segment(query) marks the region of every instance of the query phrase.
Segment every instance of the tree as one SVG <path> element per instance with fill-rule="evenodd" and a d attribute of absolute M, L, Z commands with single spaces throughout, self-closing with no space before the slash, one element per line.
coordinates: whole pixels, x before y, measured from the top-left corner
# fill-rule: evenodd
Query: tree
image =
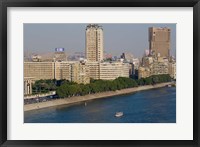
<path fill-rule="evenodd" d="M 81 88 L 82 90 L 81 95 L 91 94 L 89 93 L 91 92 L 89 84 L 85 84 L 87 85 L 82 85 Z"/>
<path fill-rule="evenodd" d="M 148 77 L 144 79 L 145 86 L 146 85 L 151 85 L 153 82 L 151 77 Z"/>
<path fill-rule="evenodd" d="M 142 78 L 138 80 L 137 81 L 138 85 L 142 86 L 143 84 L 144 86 L 144 82 L 145 83 L 143 78 Z"/>
<path fill-rule="evenodd" d="M 126 88 L 128 88 L 145 85 L 149 85 L 163 82 L 167 82 L 171 81 L 171 79 L 170 75 L 154 75 L 146 78 L 143 78 L 136 80 L 130 78 L 122 77 L 116 78 L 118 79 L 107 81 L 109 80 L 96 80 L 92 79 L 91 82 L 91 83 L 85 85 L 83 84 L 79 84 L 65 80 L 60 81 L 60 86 L 56 85 L 56 88 L 51 81 L 47 80 L 45 84 L 45 82 L 44 80 L 38 81 L 37 80 L 36 85 L 32 86 L 35 88 L 42 88 L 44 89 L 48 87 L 50 89 L 56 89 L 56 93 L 57 93 L 59 97 L 63 98 L 64 97 L 69 97 L 74 96 L 85 95 L 93 93 L 97 93 L 101 92 L 110 91 L 120 90 Z"/>

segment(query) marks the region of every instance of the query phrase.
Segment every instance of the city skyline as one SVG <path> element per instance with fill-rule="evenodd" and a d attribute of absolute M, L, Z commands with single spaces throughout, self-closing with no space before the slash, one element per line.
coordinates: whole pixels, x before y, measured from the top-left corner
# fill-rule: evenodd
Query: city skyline
<path fill-rule="evenodd" d="M 35 48 L 45 52 L 49 54 L 46 59 L 44 54 L 29 54 L 25 53 L 24 58 L 24 123 L 42 123 L 46 121 L 53 123 L 78 123 L 151 123 L 176 123 L 176 58 L 170 55 L 170 51 L 175 54 L 176 34 L 176 28 L 175 24 L 159 26 L 143 24 L 86 24 L 78 24 L 70 27 L 71 24 L 62 24 L 59 28 L 58 24 L 46 25 L 39 24 L 43 27 L 33 29 L 28 33 L 25 26 L 24 39 L 29 37 L 30 41 L 24 40 L 25 43 L 35 44 Z M 56 108 L 56 113 L 48 112 L 41 117 L 39 112 L 36 116 L 30 117 L 29 112 L 50 107 L 62 105 L 71 105 L 80 103 L 80 112 L 75 111 L 69 114 L 70 109 L 75 106 L 66 107 L 64 111 Z M 91 100 L 107 98 L 109 97 L 111 101 L 115 96 L 116 101 L 101 106 L 102 102 L 98 102 L 91 107 Z M 55 53 L 50 56 L 51 52 L 49 52 L 49 47 Z M 70 51 L 79 52 L 71 56 Z M 141 96 L 141 91 L 151 92 L 145 95 L 144 92 Z M 69 50 L 70 46 L 77 49 Z M 127 102 L 127 97 L 132 100 Z M 161 106 L 159 111 L 157 106 Z M 77 115 L 77 119 L 72 119 Z M 84 30 L 81 26 L 85 26 Z M 157 100 L 152 103 L 155 98 Z M 106 115 L 108 111 L 110 115 Z M 76 48 L 82 49 L 80 51 Z M 159 89 L 159 91 L 154 90 Z"/>
<path fill-rule="evenodd" d="M 40 54 L 54 52 L 56 47 L 61 47 L 65 48 L 65 53 L 66 51 L 67 56 L 74 54 L 76 52 L 81 52 L 85 53 L 85 29 L 88 24 L 24 24 L 24 51 L 26 52 Z M 142 57 L 145 51 L 145 50 L 149 49 L 148 32 L 149 27 L 167 27 L 171 29 L 171 55 L 175 56 L 176 48 L 176 24 L 98 24 L 103 27 L 104 35 L 104 51 L 115 56 L 120 56 L 123 52 L 127 52 L 132 54 L 136 57 Z"/>

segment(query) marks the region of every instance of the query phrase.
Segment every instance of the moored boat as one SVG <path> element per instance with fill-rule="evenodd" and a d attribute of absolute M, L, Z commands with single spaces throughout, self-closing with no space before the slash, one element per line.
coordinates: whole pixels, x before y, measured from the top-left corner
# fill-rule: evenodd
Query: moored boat
<path fill-rule="evenodd" d="M 123 112 L 116 112 L 115 117 L 122 117 L 123 116 Z"/>

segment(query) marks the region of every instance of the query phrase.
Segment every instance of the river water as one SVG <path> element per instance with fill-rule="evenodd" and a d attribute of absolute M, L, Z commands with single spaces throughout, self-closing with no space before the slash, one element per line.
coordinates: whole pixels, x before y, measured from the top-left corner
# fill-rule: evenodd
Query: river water
<path fill-rule="evenodd" d="M 87 101 L 87 105 L 83 102 L 76 104 L 59 106 L 37 110 L 29 111 L 24 113 L 24 122 L 27 123 L 176 123 L 176 87 L 165 87 L 163 88 L 155 89 L 137 92 L 135 93 L 107 98 Z M 122 111 L 124 115 L 119 118 L 115 117 L 115 112 Z"/>

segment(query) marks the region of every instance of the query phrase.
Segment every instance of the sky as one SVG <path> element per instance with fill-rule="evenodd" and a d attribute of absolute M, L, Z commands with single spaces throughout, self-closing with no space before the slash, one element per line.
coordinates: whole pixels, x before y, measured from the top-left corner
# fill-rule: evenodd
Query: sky
<path fill-rule="evenodd" d="M 54 52 L 55 48 L 60 47 L 65 48 L 66 55 L 71 55 L 76 52 L 85 52 L 85 29 L 88 24 L 84 24 L 58 23 L 47 24 L 43 23 L 24 23 L 24 51 L 29 53 L 42 54 L 52 52 Z M 132 54 L 136 57 L 142 57 L 146 49 L 149 49 L 148 34 L 148 27 L 169 27 L 171 30 L 171 55 L 175 56 L 176 48 L 176 24 L 137 24 L 125 23 L 121 24 L 117 23 L 110 24 L 103 23 L 98 25 L 103 26 L 104 40 L 104 51 L 109 54 L 119 57 L 123 52 Z"/>

